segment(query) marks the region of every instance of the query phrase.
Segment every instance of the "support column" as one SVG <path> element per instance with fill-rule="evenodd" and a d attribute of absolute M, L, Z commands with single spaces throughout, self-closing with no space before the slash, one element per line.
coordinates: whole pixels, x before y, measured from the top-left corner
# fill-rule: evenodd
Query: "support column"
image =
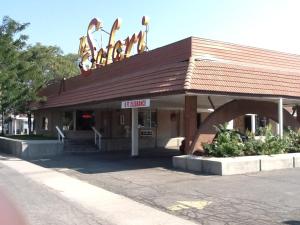
<path fill-rule="evenodd" d="M 137 108 L 133 108 L 132 111 L 132 123 L 131 127 L 132 131 L 131 132 L 131 157 L 138 156 L 139 152 L 138 145 L 138 114 L 138 110 Z"/>
<path fill-rule="evenodd" d="M 256 115 L 255 114 L 251 114 L 251 131 L 254 135 L 256 131 Z"/>
<path fill-rule="evenodd" d="M 185 136 L 185 152 L 186 154 L 190 154 L 192 142 L 196 133 L 197 129 L 197 96 L 185 96 L 185 108 L 184 112 Z"/>
<path fill-rule="evenodd" d="M 296 108 L 297 117 L 296 117 L 298 122 L 300 123 L 300 106 L 297 105 Z"/>
<path fill-rule="evenodd" d="M 282 139 L 283 135 L 283 100 L 281 97 L 278 101 L 278 115 L 279 131 L 279 135 Z"/>

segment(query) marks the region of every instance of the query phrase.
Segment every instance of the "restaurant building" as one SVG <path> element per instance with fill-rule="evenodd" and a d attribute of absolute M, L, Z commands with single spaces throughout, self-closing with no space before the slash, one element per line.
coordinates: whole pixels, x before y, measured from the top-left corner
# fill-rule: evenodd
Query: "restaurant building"
<path fill-rule="evenodd" d="M 300 101 L 300 56 L 268 50 L 194 37 L 190 37 L 183 40 L 149 51 L 142 51 L 130 57 L 116 57 L 114 49 L 110 63 L 98 61 L 100 65 L 82 74 L 51 85 L 40 91 L 40 96 L 46 96 L 45 100 L 34 105 L 35 130 L 39 134 L 56 135 L 59 128 L 68 139 L 85 139 L 96 137 L 97 133 L 101 133 L 101 150 L 105 151 L 122 150 L 131 150 L 131 156 L 138 155 L 139 148 L 178 147 L 185 138 L 185 153 L 190 154 L 202 151 L 202 143 L 212 141 L 216 132 L 214 126 L 228 121 L 230 127 L 237 128 L 242 132 L 248 130 L 255 132 L 259 126 L 263 126 L 268 123 L 272 123 L 275 131 L 282 136 L 284 127 L 299 128 L 299 119 L 296 111 L 292 112 L 291 108 L 296 109 Z M 108 53 L 106 61 L 110 61 Z"/>

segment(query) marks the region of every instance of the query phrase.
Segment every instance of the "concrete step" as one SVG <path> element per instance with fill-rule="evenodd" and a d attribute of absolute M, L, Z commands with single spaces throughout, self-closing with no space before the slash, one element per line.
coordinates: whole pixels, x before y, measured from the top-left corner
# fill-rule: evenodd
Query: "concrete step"
<path fill-rule="evenodd" d="M 94 140 L 75 140 L 65 139 L 65 143 L 71 145 L 90 145 L 94 144 Z"/>
<path fill-rule="evenodd" d="M 100 151 L 98 147 L 94 144 L 93 140 L 82 140 L 66 139 L 64 145 L 64 152 L 74 152 L 78 153 L 91 152 L 98 152 Z"/>
<path fill-rule="evenodd" d="M 91 139 L 95 136 L 94 135 L 93 131 L 65 131 L 64 133 L 66 137 L 66 138 L 74 140 L 78 140 Z"/>

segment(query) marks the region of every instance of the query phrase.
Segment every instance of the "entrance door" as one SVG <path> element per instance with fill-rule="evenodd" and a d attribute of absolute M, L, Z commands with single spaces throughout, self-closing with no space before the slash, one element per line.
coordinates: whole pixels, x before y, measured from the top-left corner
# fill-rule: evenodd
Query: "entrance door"
<path fill-rule="evenodd" d="M 76 126 L 77 130 L 90 130 L 92 126 L 96 125 L 95 124 L 95 115 L 94 111 L 77 111 L 77 122 Z"/>

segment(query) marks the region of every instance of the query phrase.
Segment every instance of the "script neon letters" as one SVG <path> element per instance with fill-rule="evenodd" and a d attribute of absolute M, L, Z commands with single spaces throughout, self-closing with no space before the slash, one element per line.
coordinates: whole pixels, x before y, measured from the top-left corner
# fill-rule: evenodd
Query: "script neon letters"
<path fill-rule="evenodd" d="M 80 38 L 79 50 L 78 52 L 80 56 L 80 62 L 79 66 L 83 75 L 89 75 L 92 69 L 101 67 L 114 62 L 120 61 L 131 56 L 135 43 L 137 47 L 136 49 L 137 55 L 145 51 L 146 47 L 145 37 L 146 35 L 145 31 L 140 31 L 137 35 L 136 33 L 129 37 L 129 36 L 123 41 L 119 40 L 115 41 L 115 36 L 116 32 L 120 29 L 121 25 L 121 21 L 118 17 L 115 21 L 110 31 L 108 45 L 104 48 L 97 49 L 95 40 L 93 34 L 97 30 L 102 29 L 103 26 L 100 20 L 94 17 L 89 24 L 87 31 L 87 35 Z M 149 22 L 148 18 L 144 16 L 142 19 L 142 25 L 147 26 Z"/>

